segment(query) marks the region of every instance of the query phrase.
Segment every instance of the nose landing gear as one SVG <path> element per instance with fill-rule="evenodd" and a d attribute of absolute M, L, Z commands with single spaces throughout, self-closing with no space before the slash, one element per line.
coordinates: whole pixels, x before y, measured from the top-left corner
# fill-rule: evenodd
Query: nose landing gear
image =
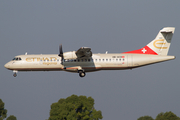
<path fill-rule="evenodd" d="M 17 76 L 17 72 L 19 71 L 13 70 L 13 76 L 16 77 Z"/>
<path fill-rule="evenodd" d="M 14 73 L 13 76 L 16 77 L 17 75 L 17 73 Z"/>

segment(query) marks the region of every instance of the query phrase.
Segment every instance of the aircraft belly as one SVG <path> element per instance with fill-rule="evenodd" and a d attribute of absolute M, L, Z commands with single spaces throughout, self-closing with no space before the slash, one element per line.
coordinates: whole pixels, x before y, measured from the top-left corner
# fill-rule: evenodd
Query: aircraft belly
<path fill-rule="evenodd" d="M 78 72 L 78 70 L 84 70 L 86 72 L 91 72 L 96 71 L 101 69 L 101 66 L 93 63 L 94 62 L 90 62 L 86 63 L 74 63 L 66 64 L 68 63 L 64 64 L 65 68 L 64 70 L 70 72 Z"/>

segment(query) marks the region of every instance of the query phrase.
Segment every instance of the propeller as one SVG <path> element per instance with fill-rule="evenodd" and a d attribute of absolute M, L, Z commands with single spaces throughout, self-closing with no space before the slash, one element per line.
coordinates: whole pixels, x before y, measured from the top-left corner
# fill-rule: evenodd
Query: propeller
<path fill-rule="evenodd" d="M 63 63 L 64 58 L 63 54 L 62 45 L 61 43 L 59 46 L 59 55 L 57 56 L 61 57 L 61 63 Z"/>

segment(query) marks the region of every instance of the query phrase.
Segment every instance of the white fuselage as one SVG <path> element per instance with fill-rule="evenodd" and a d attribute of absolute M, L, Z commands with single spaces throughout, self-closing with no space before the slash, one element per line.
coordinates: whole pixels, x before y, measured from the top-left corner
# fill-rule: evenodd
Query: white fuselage
<path fill-rule="evenodd" d="M 59 47 L 59 53 L 58 55 L 54 54 L 44 55 L 21 55 L 17 56 L 11 61 L 6 64 L 5 63 L 5 68 L 12 70 L 14 72 L 13 76 L 16 77 L 17 75 L 16 76 L 17 71 L 57 71 L 62 70 L 70 72 L 78 72 L 80 77 L 84 77 L 86 74 L 86 72 L 91 72 L 101 70 L 117 70 L 130 69 L 147 65 L 165 61 L 175 59 L 175 56 L 168 56 L 168 53 L 171 42 L 175 29 L 174 27 L 165 27 L 158 32 L 158 34 L 155 39 L 145 46 L 143 48 L 118 54 L 93 54 L 90 47 L 82 47 L 80 48 L 76 51 L 71 51 L 63 53 L 62 47 L 62 43 Z"/>
<path fill-rule="evenodd" d="M 58 55 L 54 54 L 41 54 L 39 55 L 20 55 L 15 57 L 17 58 L 21 58 L 21 60 L 13 60 L 4 65 L 6 66 L 5 67 L 10 70 L 21 71 L 58 71 L 62 70 L 70 72 L 77 72 L 82 69 L 86 72 L 91 72 L 99 70 L 117 70 L 130 69 L 147 65 L 164 61 L 170 60 L 175 58 L 175 56 L 171 56 L 153 55 L 132 54 L 93 54 L 92 57 L 87 58 L 71 59 L 66 59 L 62 62 L 60 57 Z"/>

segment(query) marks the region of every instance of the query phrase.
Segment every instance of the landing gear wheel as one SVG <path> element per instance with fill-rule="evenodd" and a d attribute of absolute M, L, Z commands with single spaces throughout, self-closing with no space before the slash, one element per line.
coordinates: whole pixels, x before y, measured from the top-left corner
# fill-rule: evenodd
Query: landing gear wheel
<path fill-rule="evenodd" d="M 17 73 L 14 73 L 13 76 L 16 77 L 17 75 Z"/>
<path fill-rule="evenodd" d="M 81 77 L 85 77 L 86 73 L 82 71 L 79 71 L 79 76 Z"/>

